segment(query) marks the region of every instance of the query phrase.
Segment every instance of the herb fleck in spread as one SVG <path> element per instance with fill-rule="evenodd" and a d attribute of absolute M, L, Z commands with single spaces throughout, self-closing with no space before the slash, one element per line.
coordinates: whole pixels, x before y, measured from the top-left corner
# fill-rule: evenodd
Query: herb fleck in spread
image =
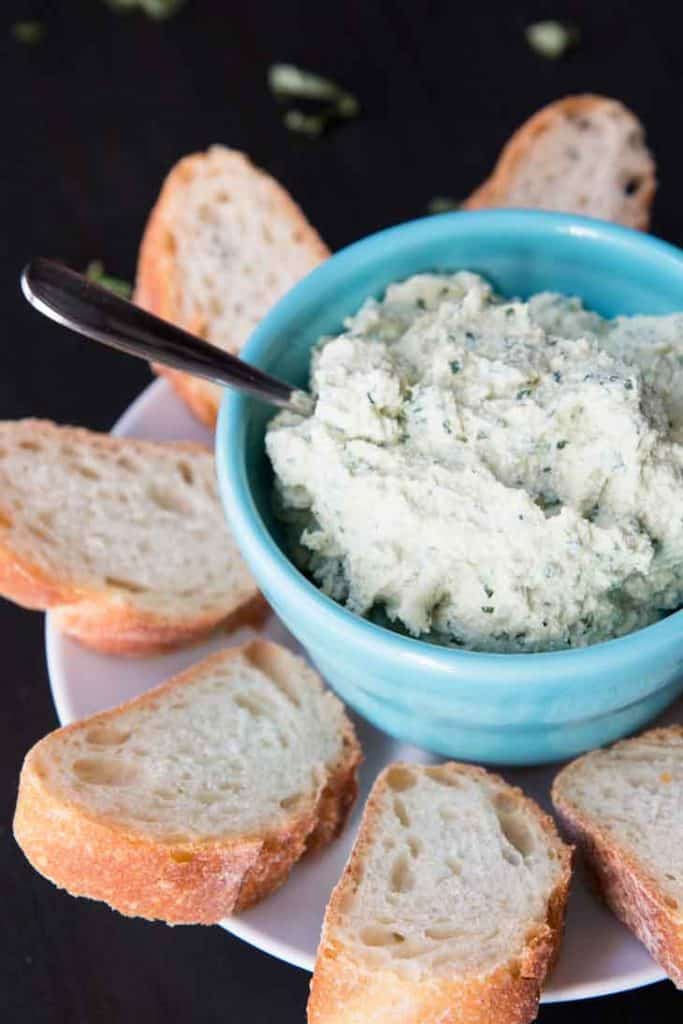
<path fill-rule="evenodd" d="M 310 384 L 317 403 L 311 418 L 281 412 L 269 425 L 266 443 L 275 470 L 277 507 L 291 534 L 294 557 L 324 591 L 358 614 L 369 614 L 417 636 L 478 650 L 531 651 L 581 646 L 616 636 L 656 621 L 683 601 L 683 314 L 605 319 L 584 309 L 578 300 L 544 292 L 525 302 L 501 300 L 480 276 L 465 272 L 452 275 L 420 275 L 390 287 L 382 301 L 368 300 L 339 336 L 322 339 L 313 354 Z"/>

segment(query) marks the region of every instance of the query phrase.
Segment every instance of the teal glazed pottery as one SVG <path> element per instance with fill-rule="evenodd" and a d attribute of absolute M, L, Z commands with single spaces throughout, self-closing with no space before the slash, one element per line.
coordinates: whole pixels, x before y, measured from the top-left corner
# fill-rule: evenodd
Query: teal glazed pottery
<path fill-rule="evenodd" d="M 216 435 L 217 468 L 226 515 L 239 547 L 270 604 L 341 698 L 373 724 L 393 736 L 447 757 L 510 765 L 535 764 L 567 758 L 637 730 L 666 707 L 683 689 L 683 611 L 637 632 L 586 648 L 536 654 L 487 654 L 444 648 L 399 634 L 358 617 L 322 594 L 288 559 L 280 527 L 271 510 L 272 471 L 264 450 L 264 427 L 274 411 L 255 400 L 225 392 Z M 335 254 L 288 293 L 255 330 L 242 355 L 248 361 L 298 386 L 307 386 L 310 348 L 323 335 L 339 331 L 346 316 L 356 311 L 368 296 L 381 296 L 388 284 L 419 272 L 467 269 L 483 274 L 502 295 L 526 297 L 546 289 L 579 296 L 601 315 L 683 312 L 683 252 L 646 235 L 592 219 L 534 211 L 487 211 L 434 216 L 382 231 Z"/>

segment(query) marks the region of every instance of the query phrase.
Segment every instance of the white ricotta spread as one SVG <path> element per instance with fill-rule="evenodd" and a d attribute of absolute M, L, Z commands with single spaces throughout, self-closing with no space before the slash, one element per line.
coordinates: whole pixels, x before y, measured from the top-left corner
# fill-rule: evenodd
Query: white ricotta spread
<path fill-rule="evenodd" d="M 655 621 L 683 602 L 683 315 L 603 319 L 572 299 L 544 292 L 527 302 L 502 300 L 479 275 L 463 272 L 453 275 L 420 275 L 389 287 L 383 301 L 368 300 L 337 337 L 322 339 L 313 354 L 310 385 L 317 403 L 310 419 L 283 412 L 270 423 L 265 443 L 275 471 L 277 513 L 289 523 L 295 560 L 326 593 L 359 614 L 370 614 L 416 635 L 481 651 L 534 651 L 584 645 L 617 636 Z"/>

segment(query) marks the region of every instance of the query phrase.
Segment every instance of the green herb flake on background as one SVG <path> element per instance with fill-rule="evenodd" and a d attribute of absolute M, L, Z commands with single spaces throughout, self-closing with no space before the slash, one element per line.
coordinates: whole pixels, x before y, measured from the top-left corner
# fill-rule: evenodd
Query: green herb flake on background
<path fill-rule="evenodd" d="M 313 137 L 321 135 L 327 126 L 329 120 L 328 116 L 316 114 L 307 114 L 297 108 L 293 108 L 286 111 L 283 117 L 283 122 L 286 128 L 293 132 L 303 134 Z"/>
<path fill-rule="evenodd" d="M 426 209 L 428 214 L 434 215 L 457 210 L 461 208 L 461 202 L 451 197 L 445 196 L 435 196 L 427 204 Z"/>
<path fill-rule="evenodd" d="M 334 104 L 336 113 L 342 117 L 354 117 L 360 111 L 357 99 L 330 79 L 288 63 L 274 63 L 268 71 L 268 83 L 273 94 L 280 99 L 310 99 Z"/>
<path fill-rule="evenodd" d="M 175 14 L 186 0 L 105 0 L 108 6 L 116 12 L 127 12 L 138 10 L 155 20 L 162 20 Z"/>
<path fill-rule="evenodd" d="M 526 40 L 531 49 L 544 59 L 555 60 L 562 58 L 567 52 L 578 44 L 579 38 L 579 32 L 576 26 L 555 20 L 544 20 L 529 25 L 525 31 Z"/>
<path fill-rule="evenodd" d="M 11 32 L 14 39 L 18 42 L 25 45 L 36 45 L 43 41 L 45 34 L 45 27 L 44 23 L 38 20 L 21 20 L 14 23 L 11 28 Z"/>
<path fill-rule="evenodd" d="M 288 105 L 283 118 L 283 122 L 290 131 L 315 137 L 321 135 L 333 121 L 352 118 L 358 115 L 360 107 L 356 97 L 328 78 L 287 63 L 275 63 L 269 68 L 267 78 L 270 90 L 277 100 Z M 310 105 L 312 109 L 300 108 L 302 103 Z"/>
<path fill-rule="evenodd" d="M 98 284 L 124 299 L 129 299 L 132 294 L 132 288 L 131 284 L 119 278 L 106 274 L 103 263 L 97 259 L 89 263 L 85 271 L 86 278 L 94 283 Z"/>

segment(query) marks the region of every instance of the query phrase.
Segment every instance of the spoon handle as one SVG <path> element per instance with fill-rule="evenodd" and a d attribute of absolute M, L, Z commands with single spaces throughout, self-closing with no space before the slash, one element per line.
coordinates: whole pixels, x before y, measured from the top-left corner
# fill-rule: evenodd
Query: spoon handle
<path fill-rule="evenodd" d="M 24 295 L 35 308 L 57 322 L 103 344 L 130 354 L 202 377 L 220 385 L 238 389 L 274 405 L 304 412 L 309 396 L 209 343 L 115 295 L 111 292 L 58 262 L 40 258 L 28 264 L 22 273 L 21 284 Z"/>

